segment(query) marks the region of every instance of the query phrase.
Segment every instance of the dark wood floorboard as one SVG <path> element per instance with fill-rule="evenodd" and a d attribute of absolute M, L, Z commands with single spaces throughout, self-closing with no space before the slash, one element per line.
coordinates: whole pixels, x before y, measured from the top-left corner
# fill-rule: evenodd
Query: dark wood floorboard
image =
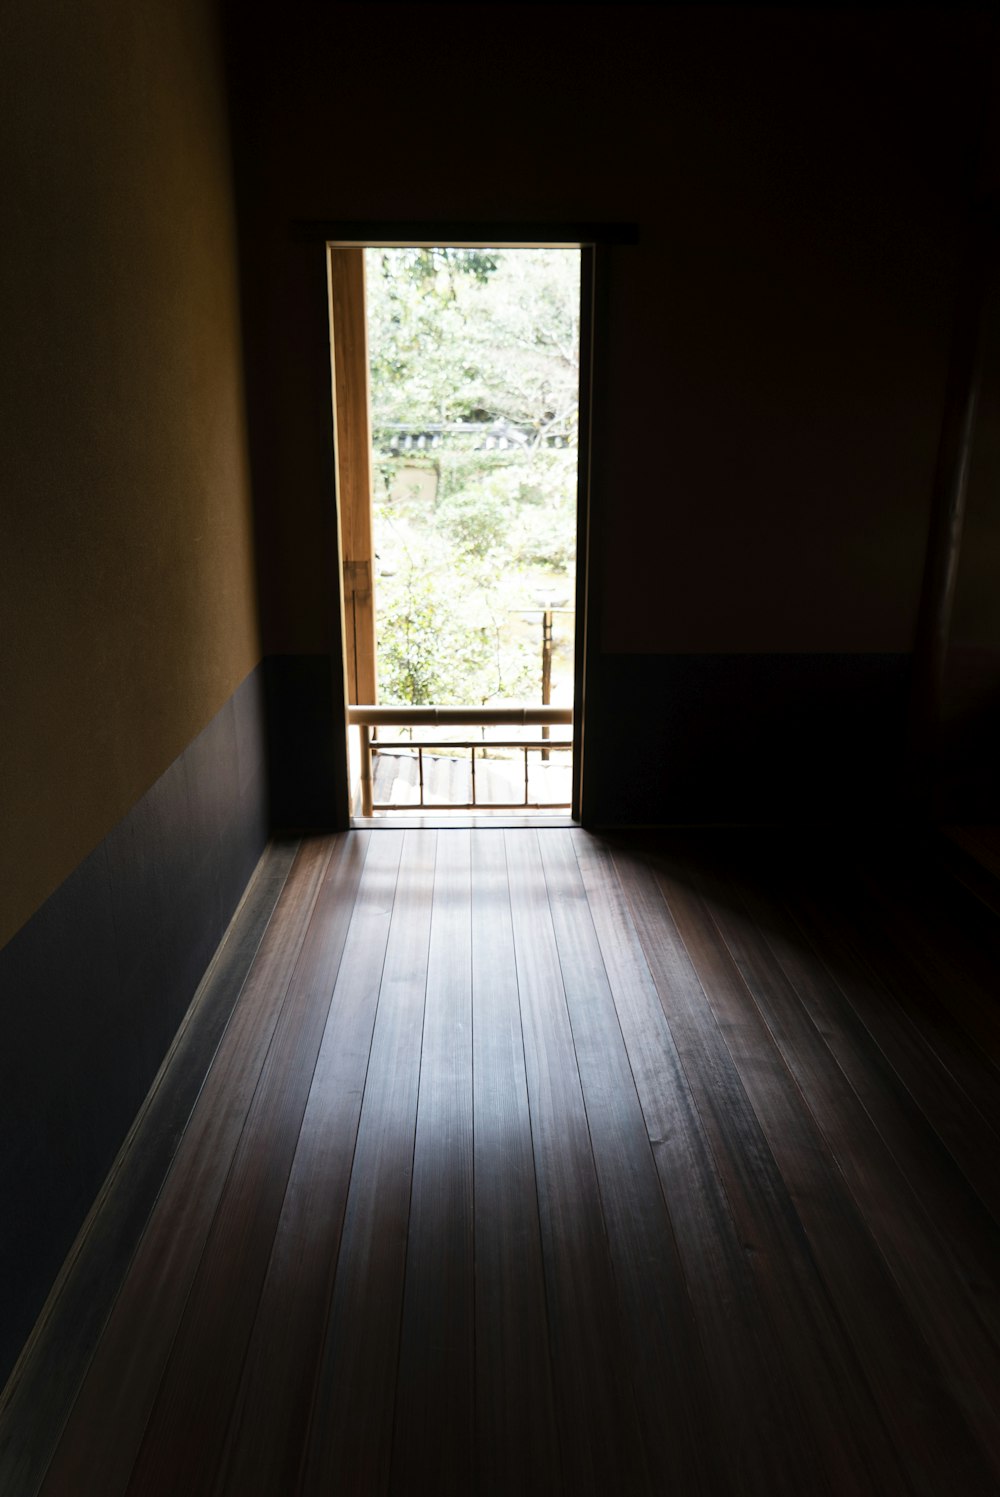
<path fill-rule="evenodd" d="M 960 885 L 965 896 L 971 895 L 974 902 L 983 906 L 993 916 L 1000 915 L 1000 828 L 994 826 L 985 828 L 946 827 L 941 829 L 937 858 L 950 879 Z M 982 839 L 976 834 L 980 832 L 986 834 Z"/>
<path fill-rule="evenodd" d="M 192 1497 L 210 1493 L 249 1342 L 358 887 L 370 832 L 339 840 L 326 871 L 216 1213 L 181 1320 L 127 1489 L 129 1497 L 166 1497 L 181 1491 Z M 214 1348 L 210 1361 L 203 1356 L 206 1343 Z"/>
<path fill-rule="evenodd" d="M 501 829 L 472 836 L 472 978 L 473 1024 L 476 1401 L 476 1448 L 478 1489 L 485 1497 L 517 1492 L 529 1497 L 544 1497 L 563 1490 L 552 1386 L 542 1249 L 504 834 Z"/>
<path fill-rule="evenodd" d="M 2 1497 L 315 1496 L 325 1494 L 679 1494 L 683 1497 L 987 1497 L 1000 1491 L 1000 1025 L 996 1001 L 1000 922 L 987 891 L 962 878 L 946 845 L 751 832 L 598 838 L 576 829 L 376 829 L 304 841 L 268 923 L 247 913 L 248 973 L 128 1270 L 94 1278 L 109 1300 L 85 1318 L 86 1358 L 35 1415 L 11 1394 L 0 1407 L 0 1448 L 33 1452 Z M 46 1346 L 72 1343 L 79 1302 L 69 1274 L 18 1374 L 18 1386 L 40 1386 Z M 14 1407 L 28 1427 L 13 1440 L 3 1418 Z M 37 1452 L 55 1449 L 44 1478 Z"/>
<path fill-rule="evenodd" d="M 856 934 L 853 940 L 862 942 L 868 962 L 881 983 L 894 997 L 911 1023 L 916 1018 L 921 1038 L 934 1054 L 935 1063 L 951 1075 L 966 1097 L 979 1111 L 995 1137 L 1000 1138 L 1000 1112 L 997 1101 L 998 1073 L 971 1027 L 970 995 L 958 972 L 950 971 L 946 990 L 942 988 L 941 973 L 928 972 L 912 938 L 908 939 L 887 916 L 887 911 L 860 899 L 853 902 L 847 918 Z"/>
<path fill-rule="evenodd" d="M 635 1403 L 633 1376 L 610 1251 L 585 1104 L 536 831 L 506 833 L 513 925 L 542 1238 L 555 1401 L 566 1486 L 573 1493 L 604 1493 L 618 1489 L 638 1493 L 653 1490 Z"/>
<path fill-rule="evenodd" d="M 881 861 L 872 869 L 859 869 L 861 885 L 870 902 L 873 917 L 906 972 L 913 973 L 931 994 L 947 991 L 947 1012 L 960 1030 L 974 1042 L 977 1066 L 986 1068 L 987 1079 L 982 1094 L 996 1105 L 996 1057 L 1000 1049 L 1000 1009 L 996 1002 L 996 978 L 1000 949 L 995 939 L 990 941 L 996 921 L 982 922 L 966 900 L 957 900 L 948 880 L 922 880 L 911 868 L 894 860 Z M 994 1111 L 989 1118 L 995 1129 L 1000 1123 L 1000 1113 Z"/>
<path fill-rule="evenodd" d="M 391 1490 L 395 1493 L 467 1494 L 474 1484 L 475 1386 L 473 1187 L 473 1110 L 471 868 L 469 830 L 457 830 L 439 836 L 435 868 L 422 1047 L 392 1457 Z"/>
<path fill-rule="evenodd" d="M 350 1181 L 402 846 L 402 833 L 388 831 L 372 836 L 351 915 L 348 933 L 279 1219 L 240 1386 L 227 1434 L 225 1453 L 215 1490 L 262 1497 L 297 1489 Z"/>
<path fill-rule="evenodd" d="M 661 1190 L 651 1146 L 586 893 L 570 837 L 537 834 L 593 1150 L 611 1259 L 618 1291 L 624 1348 L 632 1379 L 649 1470 L 676 1490 L 717 1490 L 720 1485 L 721 1411 L 709 1384 L 669 1212 Z"/>
<path fill-rule="evenodd" d="M 860 1416 L 869 1394 L 914 1487 L 934 1491 L 955 1463 L 944 1461 L 941 1439 L 930 1422 L 941 1403 L 945 1404 L 941 1427 L 951 1429 L 947 1382 L 922 1343 L 917 1324 L 937 1352 L 946 1344 L 949 1354 L 961 1362 L 968 1355 L 983 1370 L 977 1347 L 962 1346 L 963 1329 L 980 1342 L 982 1329 L 956 1292 L 948 1309 L 960 1329 L 951 1333 L 934 1298 L 935 1250 L 920 1221 L 906 1222 L 916 1205 L 878 1138 L 827 1059 L 816 1059 L 820 1045 L 790 988 L 782 989 L 781 973 L 757 951 L 747 957 L 748 936 L 724 901 L 707 898 L 701 908 L 721 934 L 741 984 L 713 981 L 711 1002 L 726 1019 L 733 1054 L 810 1241 L 812 1251 L 855 1354 L 858 1375 L 851 1389 L 860 1408 L 855 1421 L 871 1443 L 863 1454 L 877 1486 L 891 1486 L 891 1470 L 872 1415 Z M 990 1388 L 973 1375 L 965 1382 L 981 1433 L 990 1421 L 982 1412 Z M 986 1491 L 981 1460 L 962 1473 L 965 1490 Z M 695 904 L 691 895 L 671 888 L 671 907 Z M 902 1381 L 915 1358 L 922 1375 Z M 905 1306 L 918 1311 L 913 1324 Z"/>
<path fill-rule="evenodd" d="M 950 1478 L 967 1491 L 989 1491 L 990 1472 L 982 1462 L 963 1463 L 962 1454 L 972 1443 L 951 1389 L 977 1390 L 965 1400 L 965 1415 L 985 1448 L 997 1456 L 997 1349 L 968 1289 L 954 1275 L 954 1266 L 938 1237 L 925 1199 L 913 1189 L 834 1059 L 762 932 L 775 922 L 771 909 L 757 907 L 763 927 L 722 898 L 707 897 L 707 907 L 754 1004 L 743 1007 L 751 1022 L 759 1015 L 758 1050 L 771 1040 L 840 1173 L 823 1190 L 823 1200 L 839 1205 L 837 1229 L 827 1224 L 815 1233 L 814 1253 L 843 1306 L 848 1294 L 860 1304 L 843 1311 L 883 1416 L 908 1466 L 910 1479 L 918 1490 L 939 1491 Z M 917 1367 L 903 1400 L 898 1395 L 902 1368 Z M 952 1277 L 956 1291 L 943 1306 L 939 1297 L 939 1285 Z M 850 1264 L 851 1276 L 838 1285 L 837 1267 Z M 826 1017 L 836 1023 L 840 1014 L 828 1009 Z M 827 1245 L 836 1243 L 837 1256 L 827 1255 Z"/>
<path fill-rule="evenodd" d="M 947 1256 L 947 1274 L 956 1274 L 995 1348 L 1000 1346 L 1000 1226 L 976 1194 L 939 1137 L 858 1016 L 841 984 L 801 941 L 800 932 L 784 910 L 744 884 L 739 889 L 751 923 L 742 922 L 746 939 L 760 941 L 759 931 L 793 990 L 789 1003 L 769 1021 L 777 1038 L 778 1028 L 797 1021 L 803 1028 L 804 1041 L 789 1051 L 793 1057 L 802 1049 L 813 1058 L 819 1088 L 832 1092 L 837 1110 L 831 1113 L 832 1122 L 847 1111 L 853 1128 L 867 1124 L 877 1133 L 877 1143 L 864 1133 L 859 1140 L 864 1165 L 873 1167 L 880 1197 L 906 1214 L 902 1240 L 908 1256 L 911 1234 Z M 765 972 L 754 993 L 763 1014 L 773 1009 L 772 990 L 781 996 L 781 975 L 772 980 L 767 971 L 771 957 L 762 951 Z"/>
<path fill-rule="evenodd" d="M 737 974 L 695 896 L 678 881 L 666 890 L 657 872 L 625 855 L 616 862 L 692 1089 L 707 1123 L 747 1250 L 762 1257 L 769 1270 L 769 1314 L 774 1334 L 808 1404 L 806 1415 L 815 1454 L 816 1481 L 820 1490 L 874 1493 L 900 1489 L 899 1472 L 885 1432 L 820 1266 L 816 1263 L 802 1215 L 803 1207 L 816 1200 L 834 1234 L 830 1257 L 838 1262 L 845 1246 L 839 1211 L 825 1203 L 822 1190 L 835 1182 L 777 1058 L 749 1034 Z"/>
<path fill-rule="evenodd" d="M 41 1489 L 49 1497 L 71 1497 L 97 1489 L 105 1497 L 124 1493 L 246 1119 L 252 1103 L 324 873 L 339 843 L 317 838 L 302 845 L 215 1062 L 207 1078 L 153 1214 L 113 1308 Z"/>
<path fill-rule="evenodd" d="M 337 1267 L 323 1353 L 318 1372 L 304 1471 L 304 1490 L 309 1493 L 348 1492 L 379 1494 L 387 1490 L 391 1463 L 393 1427 L 430 936 L 433 880 L 438 832 L 405 833 Z"/>
<path fill-rule="evenodd" d="M 979 1099 L 985 1103 L 986 1113 L 979 1107 L 954 1063 L 949 1065 L 937 1042 L 938 1018 L 934 1013 L 925 1025 L 927 994 L 924 982 L 911 980 L 888 960 L 881 940 L 865 941 L 865 916 L 842 910 L 834 900 L 802 889 L 795 895 L 792 908 L 806 937 L 821 951 L 827 964 L 842 983 L 852 1005 L 889 1064 L 894 1068 L 923 1114 L 996 1221 L 1000 1222 L 1000 1136 L 987 1118 L 995 1105 L 988 1094 Z"/>
<path fill-rule="evenodd" d="M 73 1402 L 199 1094 L 206 1073 L 216 1053 L 260 946 L 296 853 L 297 842 L 281 840 L 268 846 L 242 901 L 239 914 L 203 980 L 185 1023 L 133 1129 L 129 1145 L 114 1167 L 92 1217 L 68 1263 L 19 1368 L 13 1369 L 0 1410 L 0 1493 L 34 1493 L 49 1464 L 66 1415 Z"/>
<path fill-rule="evenodd" d="M 593 837 L 576 838 L 576 850 L 664 1196 L 669 1209 L 700 1336 L 714 1403 L 705 1413 L 718 1416 L 718 1454 L 724 1465 L 722 1490 L 767 1497 L 773 1493 L 816 1489 L 816 1453 L 801 1392 L 776 1341 L 769 1303 L 780 1290 L 768 1263 L 744 1241 L 722 1178 L 728 1167 L 724 1156 L 718 1163 L 679 1054 L 609 850 Z M 667 977 L 652 948 L 649 960 Z"/>

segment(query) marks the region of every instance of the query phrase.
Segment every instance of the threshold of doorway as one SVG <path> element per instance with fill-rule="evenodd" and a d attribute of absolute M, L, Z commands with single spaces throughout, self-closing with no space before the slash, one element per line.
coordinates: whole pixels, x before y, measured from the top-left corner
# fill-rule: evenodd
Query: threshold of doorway
<path fill-rule="evenodd" d="M 351 827 L 357 829 L 428 829 L 451 830 L 457 829 L 572 828 L 579 824 L 569 815 L 500 813 L 475 814 L 467 812 L 453 813 L 428 811 L 420 814 L 387 813 L 370 817 L 356 816 L 351 817 Z"/>

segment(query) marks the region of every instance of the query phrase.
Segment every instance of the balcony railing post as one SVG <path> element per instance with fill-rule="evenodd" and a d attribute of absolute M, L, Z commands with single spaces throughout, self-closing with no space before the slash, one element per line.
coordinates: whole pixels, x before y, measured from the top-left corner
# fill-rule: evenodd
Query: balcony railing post
<path fill-rule="evenodd" d="M 360 776 L 362 816 L 370 818 L 373 814 L 373 775 L 371 737 L 369 725 L 363 722 L 358 724 L 360 747 Z"/>

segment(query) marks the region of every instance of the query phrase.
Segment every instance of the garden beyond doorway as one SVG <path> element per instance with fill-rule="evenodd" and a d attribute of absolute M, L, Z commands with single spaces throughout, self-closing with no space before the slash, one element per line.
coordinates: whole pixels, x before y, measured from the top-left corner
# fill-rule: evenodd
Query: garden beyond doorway
<path fill-rule="evenodd" d="M 402 708 L 549 706 L 570 713 L 573 704 L 580 376 L 580 250 L 544 248 L 381 247 L 364 250 L 365 311 L 370 389 L 370 481 L 377 704 Z M 470 735 L 476 749 L 457 747 L 455 730 L 381 724 L 376 728 L 375 807 L 569 807 L 572 763 L 567 727 L 480 725 Z"/>

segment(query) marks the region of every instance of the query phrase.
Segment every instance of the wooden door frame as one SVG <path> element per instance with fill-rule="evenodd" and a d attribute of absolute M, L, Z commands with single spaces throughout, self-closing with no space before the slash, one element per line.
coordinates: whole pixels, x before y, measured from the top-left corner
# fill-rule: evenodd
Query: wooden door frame
<path fill-rule="evenodd" d="M 346 702 L 353 705 L 377 703 L 374 598 L 374 556 L 372 518 L 370 387 L 364 256 L 361 246 L 327 245 L 330 305 L 334 447 L 343 606 Z"/>
<path fill-rule="evenodd" d="M 340 704 L 346 745 L 350 673 L 347 654 L 352 635 L 347 613 L 357 605 L 354 598 L 345 605 L 345 560 L 342 537 L 342 489 L 336 431 L 337 391 L 331 251 L 337 248 L 395 247 L 516 248 L 561 248 L 581 251 L 580 408 L 578 471 L 573 751 L 572 818 L 586 825 L 591 824 L 584 768 L 589 724 L 595 720 L 598 704 L 595 658 L 600 592 L 595 573 L 602 506 L 596 502 L 594 478 L 595 420 L 595 344 L 603 332 L 607 253 L 611 246 L 636 244 L 639 232 L 633 224 L 529 223 L 311 221 L 292 225 L 295 238 L 325 243 L 327 305 L 330 329 L 329 372 L 334 435 L 333 502 L 336 519 L 331 580 L 340 599 L 341 650 L 334 663 L 333 700 Z"/>

